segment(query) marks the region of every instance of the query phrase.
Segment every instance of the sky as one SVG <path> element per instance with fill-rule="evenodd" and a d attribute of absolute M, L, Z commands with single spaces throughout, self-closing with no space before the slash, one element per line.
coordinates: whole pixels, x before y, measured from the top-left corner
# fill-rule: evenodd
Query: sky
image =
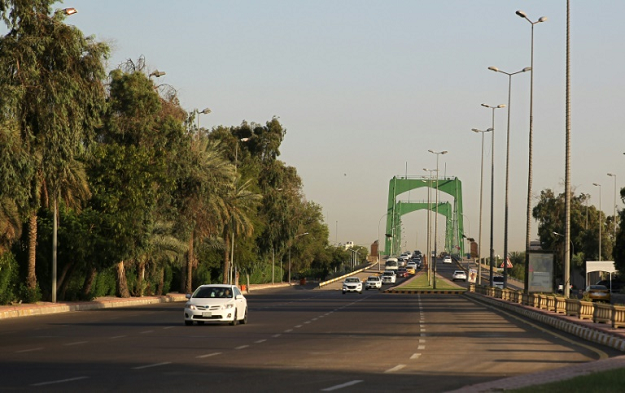
<path fill-rule="evenodd" d="M 533 22 L 546 15 L 548 21 L 534 25 L 533 154 L 532 206 L 544 188 L 563 192 L 565 172 L 566 1 L 531 0 L 305 0 L 180 0 L 175 2 L 160 0 L 107 1 L 67 0 L 57 8 L 74 7 L 79 11 L 65 20 L 113 48 L 108 68 L 113 69 L 126 60 L 144 56 L 149 69 L 167 72 L 157 82 L 176 87 L 182 106 L 189 111 L 209 107 L 213 112 L 200 118 L 201 127 L 234 126 L 246 121 L 264 124 L 276 115 L 287 130 L 279 159 L 296 168 L 303 181 L 305 198 L 322 206 L 332 243 L 352 241 L 365 247 L 384 235 L 389 182 L 395 176 L 425 176 L 424 168 L 436 168 L 436 157 L 427 150 L 448 151 L 439 161 L 441 175 L 458 177 L 462 183 L 465 234 L 478 238 L 480 185 L 481 137 L 470 130 L 491 128 L 491 110 L 479 104 L 508 104 L 508 76 L 488 70 L 489 65 L 511 73 L 531 65 L 531 24 L 514 13 L 522 9 Z M 612 216 L 615 191 L 613 172 L 619 190 L 625 184 L 625 109 L 625 81 L 622 70 L 625 59 L 624 1 L 618 0 L 571 1 L 571 184 L 575 192 L 591 194 L 591 203 Z M 529 142 L 530 72 L 512 76 L 511 107 L 495 111 L 494 149 L 488 133 L 485 141 L 482 234 L 485 255 L 490 232 L 490 167 L 494 150 L 494 254 L 503 255 L 507 113 L 510 109 L 509 252 L 525 250 Z M 403 250 L 426 249 L 426 211 L 417 211 L 403 217 L 404 233 Z M 428 197 L 425 189 L 398 196 L 398 200 L 423 201 Z M 443 241 L 444 220 L 439 221 L 439 241 Z M 532 239 L 537 238 L 537 223 L 532 220 Z M 452 201 L 441 193 L 441 201 Z M 617 198 L 618 210 L 624 206 Z"/>

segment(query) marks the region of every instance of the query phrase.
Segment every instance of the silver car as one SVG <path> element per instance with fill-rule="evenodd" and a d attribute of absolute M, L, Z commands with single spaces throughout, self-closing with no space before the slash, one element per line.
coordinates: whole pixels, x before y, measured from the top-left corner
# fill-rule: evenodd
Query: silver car
<path fill-rule="evenodd" d="M 365 290 L 372 289 L 376 289 L 380 290 L 382 287 L 382 279 L 378 276 L 369 276 L 366 281 L 365 286 Z"/>
<path fill-rule="evenodd" d="M 467 278 L 466 272 L 462 270 L 455 270 L 452 276 L 452 281 L 461 280 L 466 282 Z"/>

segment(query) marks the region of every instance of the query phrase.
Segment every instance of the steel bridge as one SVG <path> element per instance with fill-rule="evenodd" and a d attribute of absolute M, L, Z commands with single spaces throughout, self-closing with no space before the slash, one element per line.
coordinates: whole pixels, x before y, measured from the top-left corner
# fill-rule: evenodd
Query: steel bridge
<path fill-rule="evenodd" d="M 438 200 L 438 213 L 446 217 L 445 240 L 444 250 L 449 253 L 464 255 L 464 244 L 462 237 L 464 233 L 463 226 L 462 188 L 460 180 L 456 177 L 442 177 L 437 179 L 426 176 L 414 177 L 400 177 L 394 176 L 389 183 L 389 191 L 387 211 L 386 233 L 384 245 L 384 253 L 388 255 L 400 254 L 402 235 L 401 230 L 402 224 L 401 219 L 403 215 L 419 210 L 430 210 L 436 213 L 436 198 L 434 194 L 428 201 L 397 201 L 399 196 L 414 189 L 428 187 L 436 192 L 437 186 L 440 193 L 445 193 L 452 197 L 453 203 Z"/>

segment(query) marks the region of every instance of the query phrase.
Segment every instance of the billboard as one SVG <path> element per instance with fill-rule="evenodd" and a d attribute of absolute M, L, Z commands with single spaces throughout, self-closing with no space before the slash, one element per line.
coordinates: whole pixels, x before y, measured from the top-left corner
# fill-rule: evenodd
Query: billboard
<path fill-rule="evenodd" d="M 548 253 L 530 252 L 529 255 L 529 292 L 541 292 L 550 293 L 554 292 L 553 284 L 553 280 L 554 258 L 552 253 Z"/>

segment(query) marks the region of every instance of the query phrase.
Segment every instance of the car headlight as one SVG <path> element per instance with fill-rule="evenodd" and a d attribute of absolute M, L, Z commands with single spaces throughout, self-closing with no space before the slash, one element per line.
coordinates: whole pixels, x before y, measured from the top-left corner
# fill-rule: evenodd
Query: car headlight
<path fill-rule="evenodd" d="M 197 310 L 197 307 L 195 305 L 191 304 L 187 304 L 186 307 L 187 308 L 191 310 Z"/>
<path fill-rule="evenodd" d="M 224 305 L 224 309 L 230 309 L 234 307 L 235 306 L 231 303 L 226 304 Z"/>

